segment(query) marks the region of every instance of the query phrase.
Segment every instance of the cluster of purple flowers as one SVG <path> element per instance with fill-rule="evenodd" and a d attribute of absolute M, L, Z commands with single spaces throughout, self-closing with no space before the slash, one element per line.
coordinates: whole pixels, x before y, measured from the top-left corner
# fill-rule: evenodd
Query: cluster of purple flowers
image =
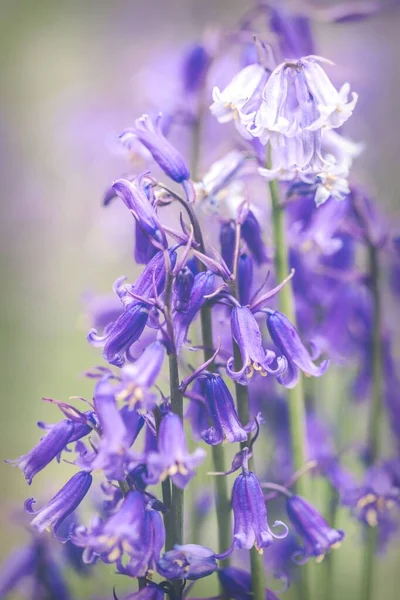
<path fill-rule="evenodd" d="M 0 579 L 0 598 L 6 595 L 24 576 L 34 579 L 33 599 L 69 597 L 45 532 L 49 529 L 79 556 L 78 566 L 97 562 L 112 563 L 119 574 L 138 579 L 139 590 L 126 598 L 179 600 L 187 595 L 186 580 L 197 581 L 218 571 L 222 597 L 275 600 L 275 593 L 254 582 L 262 569 L 291 581 L 294 567 L 313 557 L 318 563 L 344 539 L 344 532 L 331 526 L 296 485 L 311 469 L 329 481 L 335 506 L 342 503 L 366 530 L 377 527 L 383 545 L 395 530 L 400 497 L 398 381 L 390 333 L 383 320 L 378 265 L 388 263 L 393 291 L 399 293 L 399 237 L 393 240 L 374 202 L 357 185 L 348 182 L 349 168 L 362 147 L 343 136 L 342 127 L 356 107 L 357 96 L 346 82 L 338 91 L 324 70 L 331 63 L 315 54 L 310 12 L 292 13 L 277 4 L 261 3 L 245 17 L 235 33 L 194 45 L 184 57 L 181 86 L 188 106 L 179 104 L 169 115 L 143 116 L 121 134 L 120 143 L 130 153 L 139 151 L 148 163 L 146 170 L 116 180 L 105 194 L 105 205 L 120 198 L 133 217 L 135 262 L 144 267 L 133 283 L 120 276 L 113 285 L 114 297 L 93 302 L 88 343 L 101 348 L 105 364 L 86 373 L 94 383 L 93 397 L 84 411 L 64 402 L 52 401 L 66 417 L 55 425 L 39 424 L 45 434 L 34 448 L 14 461 L 30 484 L 52 460 L 65 458 L 78 469 L 56 494 L 35 512 L 33 497 L 26 501 L 25 510 L 32 514 L 33 542 L 12 559 Z M 364 472 L 364 481 L 358 481 L 335 446 L 336 423 L 327 427 L 312 380 L 323 376 L 331 363 L 339 370 L 351 362 L 358 367 L 348 404 L 371 400 L 372 419 L 367 443 L 350 448 Z M 224 524 L 234 525 L 225 532 L 218 510 L 219 544 L 209 535 L 211 548 L 193 542 L 184 535 L 184 491 L 201 469 L 206 474 L 207 445 L 214 459 L 217 507 L 230 486 Z M 210 118 L 235 125 L 230 153 L 189 166 L 185 156 L 169 141 L 174 128 L 187 127 L 198 145 L 206 97 L 210 102 Z M 233 68 L 233 78 L 221 89 L 213 79 L 213 67 L 225 47 L 241 49 L 241 63 Z M 297 415 L 305 424 L 301 470 L 289 403 L 296 400 L 289 394 L 302 388 L 304 375 L 310 382 Z M 381 456 L 375 419 L 386 408 L 397 444 L 395 455 Z M 337 21 L 355 20 L 375 11 L 373 5 L 360 3 L 354 14 L 345 8 L 323 15 Z M 239 549 L 252 552 L 251 574 L 226 564 Z M 275 235 L 274 246 L 266 242 L 266 233 L 284 212 L 287 243 Z M 85 497 L 93 497 L 96 493 L 96 509 L 90 523 L 81 517 Z M 275 458 L 266 457 L 260 440 L 264 431 L 274 441 Z M 276 40 L 272 48 L 264 46 L 260 18 Z M 222 456 L 228 445 L 233 449 L 232 467 L 228 469 Z M 288 272 L 282 278 L 278 263 L 286 253 Z M 268 524 L 267 505 L 282 519 Z M 217 139 L 200 141 L 218 148 Z M 273 202 L 277 192 L 281 199 L 277 210 Z M 285 504 L 274 501 L 283 495 Z M 233 485 L 227 475 L 235 473 Z"/>

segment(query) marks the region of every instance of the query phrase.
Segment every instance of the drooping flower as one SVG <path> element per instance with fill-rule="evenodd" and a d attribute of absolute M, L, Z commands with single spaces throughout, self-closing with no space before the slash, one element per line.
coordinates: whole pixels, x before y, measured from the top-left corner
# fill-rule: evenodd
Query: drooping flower
<path fill-rule="evenodd" d="M 103 336 L 98 336 L 96 330 L 92 329 L 86 337 L 91 345 L 103 347 L 103 356 L 111 365 L 120 366 L 125 362 L 125 354 L 132 344 L 139 339 L 147 323 L 149 316 L 149 306 L 141 302 L 134 302 L 127 307 L 114 323 L 110 324 L 107 328 Z"/>
<path fill-rule="evenodd" d="M 252 581 L 250 573 L 238 568 L 229 566 L 218 570 L 218 578 L 226 595 L 233 600 L 250 600 L 253 598 L 252 587 Z M 272 591 L 265 589 L 265 600 L 278 600 L 278 598 Z"/>
<path fill-rule="evenodd" d="M 297 384 L 300 370 L 307 376 L 321 377 L 329 366 L 329 360 L 325 360 L 317 367 L 313 362 L 309 353 L 303 344 L 296 329 L 285 315 L 277 311 L 267 309 L 267 326 L 272 340 L 281 353 L 286 357 L 288 369 L 284 374 L 278 377 L 278 381 L 286 387 L 291 388 Z"/>
<path fill-rule="evenodd" d="M 215 552 L 209 548 L 195 544 L 189 544 L 185 545 L 178 545 L 172 550 L 165 553 L 159 561 L 157 567 L 158 572 L 164 577 L 171 579 L 181 579 L 196 580 L 208 576 L 217 570 L 218 565 L 215 556 Z"/>
<path fill-rule="evenodd" d="M 241 227 L 241 235 L 245 241 L 248 248 L 257 265 L 267 262 L 267 257 L 265 245 L 263 240 L 261 227 L 259 222 L 253 211 L 250 209 Z"/>
<path fill-rule="evenodd" d="M 220 444 L 225 440 L 232 443 L 237 442 L 244 442 L 247 438 L 247 433 L 240 422 L 235 408 L 233 399 L 223 379 L 217 374 L 208 372 L 204 372 L 201 377 L 202 390 L 213 425 L 202 432 L 201 436 L 204 441 L 209 444 L 214 445 Z"/>
<path fill-rule="evenodd" d="M 182 422 L 178 415 L 171 412 L 165 415 L 161 421 L 158 436 L 158 452 L 150 452 L 147 457 L 147 475 L 146 479 L 149 484 L 155 484 L 169 476 L 174 484 L 181 489 L 185 488 L 195 473 L 194 469 L 203 462 L 206 454 L 204 449 L 197 448 L 193 454 L 189 454 L 185 438 Z"/>
<path fill-rule="evenodd" d="M 136 120 L 133 132 L 139 140 L 149 151 L 154 159 L 160 167 L 170 178 L 179 183 L 189 179 L 190 175 L 189 170 L 183 157 L 180 153 L 167 139 L 163 133 L 161 125 L 162 115 L 159 114 L 154 123 L 147 114 Z"/>
<path fill-rule="evenodd" d="M 186 265 L 179 271 L 175 279 L 174 284 L 175 299 L 174 300 L 174 307 L 177 312 L 184 312 L 188 309 L 190 300 L 191 293 L 193 288 L 195 276 L 191 269 Z"/>
<path fill-rule="evenodd" d="M 28 513 L 36 515 L 30 523 L 36 529 L 41 532 L 51 527 L 56 535 L 59 527 L 66 517 L 72 513 L 79 505 L 87 493 L 92 483 L 92 477 L 89 472 L 81 471 L 74 475 L 48 503 L 36 512 L 31 508 L 35 502 L 34 498 L 29 498 L 25 503 L 25 507 Z"/>
<path fill-rule="evenodd" d="M 228 361 L 226 367 L 228 375 L 233 379 L 238 381 L 243 385 L 248 385 L 249 381 L 255 373 L 265 376 L 269 374 L 279 376 L 283 374 L 287 366 L 285 357 L 277 357 L 273 351 L 265 350 L 262 345 L 262 339 L 259 327 L 251 311 L 248 307 L 236 306 L 232 309 L 231 318 L 231 325 L 233 338 L 239 347 L 242 359 L 242 366 L 237 372 L 233 368 L 234 360 L 232 356 Z M 275 362 L 276 368 L 272 366 Z"/>
<path fill-rule="evenodd" d="M 75 425 L 73 421 L 69 420 L 64 420 L 51 427 L 49 431 L 31 451 L 24 455 L 10 462 L 18 466 L 22 471 L 29 485 L 32 483 L 34 476 L 44 468 L 56 457 L 64 450 L 72 437 Z M 88 425 L 86 432 L 82 436 L 90 432 L 91 429 Z"/>
<path fill-rule="evenodd" d="M 266 507 L 263 493 L 259 481 L 254 473 L 244 468 L 242 473 L 236 478 L 232 492 L 232 503 L 234 518 L 234 526 L 233 547 L 250 550 L 254 545 L 259 553 L 263 554 L 263 549 L 271 545 L 274 538 L 278 538 L 286 537 L 288 531 L 286 525 L 279 521 L 275 522 L 274 526 L 283 526 L 285 530 L 282 534 L 277 535 L 272 532 L 268 524 Z"/>
<path fill-rule="evenodd" d="M 121 371 L 122 381 L 121 388 L 118 392 L 118 399 L 126 401 L 129 409 L 138 408 L 144 408 L 149 409 L 155 406 L 155 395 L 149 390 L 154 384 L 161 370 L 165 356 L 166 351 L 163 343 L 159 341 L 155 341 L 147 347 L 141 355 L 135 362 L 127 363 L 123 366 Z"/>
<path fill-rule="evenodd" d="M 130 491 L 123 500 L 121 506 L 109 517 L 103 522 L 98 516 L 93 519 L 90 530 L 83 526 L 76 527 L 71 534 L 71 540 L 76 545 L 84 548 L 83 561 L 91 563 L 99 556 L 103 562 L 112 563 L 119 561 L 125 552 L 128 555 L 137 553 L 141 551 L 143 525 L 145 510 L 145 504 L 143 494 L 138 491 Z"/>
<path fill-rule="evenodd" d="M 304 547 L 298 554 L 299 560 L 306 560 L 310 557 L 314 556 L 317 562 L 321 562 L 328 551 L 332 548 L 337 548 L 344 537 L 344 532 L 330 527 L 321 514 L 317 512 L 315 508 L 300 496 L 293 495 L 287 499 L 286 506 L 287 513 L 296 531 L 304 541 Z"/>
<path fill-rule="evenodd" d="M 255 111 L 258 110 L 261 100 L 261 94 L 270 73 L 260 64 L 252 64 L 247 66 L 234 76 L 231 82 L 221 91 L 216 85 L 213 89 L 212 95 L 213 99 L 213 103 L 210 107 L 211 112 L 217 119 L 219 123 L 226 123 L 234 119 L 235 126 L 244 137 L 250 137 L 246 129 L 247 125 L 252 121 Z"/>
<path fill-rule="evenodd" d="M 113 188 L 118 195 L 124 202 L 143 231 L 157 248 L 162 249 L 167 248 L 167 242 L 166 235 L 159 220 L 156 212 L 146 193 L 145 188 L 144 179 L 146 174 L 141 173 L 132 181 L 125 179 L 120 179 L 114 182 Z"/>

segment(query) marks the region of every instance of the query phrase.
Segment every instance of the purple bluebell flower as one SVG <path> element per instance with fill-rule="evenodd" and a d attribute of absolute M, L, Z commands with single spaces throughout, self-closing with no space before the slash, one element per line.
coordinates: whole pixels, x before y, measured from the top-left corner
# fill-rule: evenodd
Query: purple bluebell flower
<path fill-rule="evenodd" d="M 165 553 L 159 561 L 157 567 L 158 572 L 164 577 L 171 579 L 181 579 L 196 580 L 209 575 L 216 571 L 218 567 L 214 551 L 209 548 L 195 544 L 186 544 L 188 545 L 175 546 L 175 548 Z"/>
<path fill-rule="evenodd" d="M 155 211 L 146 193 L 144 181 L 145 174 L 139 174 L 132 182 L 125 179 L 120 179 L 113 183 L 113 187 L 116 192 L 124 202 L 143 231 L 157 248 L 162 249 L 167 249 L 167 243 L 166 235 Z"/>
<path fill-rule="evenodd" d="M 68 517 L 80 504 L 90 488 L 92 481 L 92 476 L 88 473 L 84 471 L 80 471 L 72 477 L 50 501 L 42 508 L 35 512 L 32 507 L 35 502 L 34 498 L 29 498 L 25 503 L 25 507 L 28 513 L 36 515 L 30 523 L 36 529 L 41 532 L 51 527 L 56 535 L 59 527 L 66 517 Z"/>
<path fill-rule="evenodd" d="M 201 375 L 202 388 L 205 400 L 213 425 L 202 432 L 201 436 L 204 441 L 209 444 L 214 445 L 220 444 L 226 440 L 231 443 L 247 441 L 247 434 L 239 420 L 234 404 L 232 396 L 223 379 L 217 374 L 206 372 Z"/>
<path fill-rule="evenodd" d="M 190 94 L 197 93 L 201 88 L 204 85 L 207 72 L 211 62 L 211 57 L 204 44 L 195 44 L 185 51 L 182 69 L 183 88 L 185 92 Z"/>
<path fill-rule="evenodd" d="M 144 516 L 141 534 L 140 545 L 139 549 L 129 551 L 130 561 L 124 566 L 120 561 L 118 565 L 118 571 L 123 574 L 126 574 L 132 577 L 142 577 L 153 572 L 159 560 L 161 551 L 165 543 L 165 532 L 163 519 L 159 512 L 153 509 L 150 502 L 145 511 Z"/>
<path fill-rule="evenodd" d="M 250 600 L 253 598 L 251 574 L 241 569 L 234 567 L 226 567 L 218 570 L 218 577 L 221 585 L 226 596 L 234 600 Z M 278 598 L 272 591 L 265 589 L 265 600 L 278 600 Z"/>
<path fill-rule="evenodd" d="M 206 454 L 204 449 L 198 448 L 190 455 L 187 448 L 182 422 L 178 415 L 170 412 L 165 415 L 161 421 L 158 436 L 158 452 L 150 452 L 147 457 L 147 482 L 150 484 L 155 484 L 169 476 L 174 484 L 181 489 L 185 488 L 195 473 L 194 469 L 203 462 Z"/>
<path fill-rule="evenodd" d="M 300 496 L 293 495 L 287 499 L 286 508 L 288 516 L 296 531 L 304 541 L 304 546 L 297 555 L 297 559 L 306 560 L 310 557 L 315 556 L 317 562 L 321 562 L 328 551 L 339 546 L 345 535 L 343 531 L 331 528 L 322 516 L 315 508 Z"/>
<path fill-rule="evenodd" d="M 116 321 L 108 326 L 105 331 L 103 336 L 98 336 L 96 330 L 92 329 L 87 336 L 89 343 L 95 346 L 103 347 L 103 357 L 108 362 L 116 366 L 122 366 L 125 361 L 125 354 L 133 343 L 139 339 L 147 323 L 149 316 L 149 306 L 141 302 L 134 302 L 126 308 Z"/>
<path fill-rule="evenodd" d="M 279 521 L 274 522 L 274 526 L 283 526 L 285 530 L 282 534 L 277 535 L 272 532 L 268 524 L 266 507 L 263 493 L 259 481 L 254 473 L 244 468 L 242 473 L 236 478 L 232 492 L 232 504 L 234 516 L 234 526 L 233 547 L 250 550 L 254 545 L 259 553 L 263 554 L 263 549 L 271 545 L 274 538 L 278 538 L 286 537 L 288 531 L 286 525 Z"/>
<path fill-rule="evenodd" d="M 278 349 L 286 358 L 288 366 L 287 372 L 278 377 L 278 381 L 286 387 L 291 388 L 297 384 L 300 370 L 307 376 L 321 377 L 329 366 L 329 360 L 324 360 L 318 367 L 314 364 L 309 353 L 303 344 L 296 329 L 285 315 L 279 312 L 267 309 L 267 326 L 272 340 Z"/>
<path fill-rule="evenodd" d="M 393 476 L 390 465 L 380 464 L 369 468 L 366 472 L 362 485 L 353 490 L 353 494 L 347 494 L 344 503 L 352 508 L 354 513 L 357 518 L 370 527 L 376 527 L 384 523 L 391 510 L 396 506 L 400 506 L 400 491 L 398 487 L 398 482 Z"/>
<path fill-rule="evenodd" d="M 29 485 L 32 483 L 34 476 L 44 468 L 57 456 L 63 451 L 71 439 L 74 429 L 74 423 L 69 420 L 63 420 L 52 427 L 49 431 L 31 451 L 24 455 L 12 461 L 8 461 L 18 466 L 22 471 Z"/>
<path fill-rule="evenodd" d="M 186 265 L 179 271 L 175 279 L 174 286 L 175 298 L 174 303 L 174 307 L 177 312 L 185 312 L 188 308 L 190 300 L 191 293 L 193 288 L 195 275 L 193 273 L 190 268 Z"/>
<path fill-rule="evenodd" d="M 245 253 L 241 253 L 238 260 L 238 274 L 237 276 L 238 280 L 239 300 L 241 305 L 244 306 L 248 305 L 250 303 L 252 287 L 253 277 L 253 269 L 254 271 L 253 262 L 251 256 Z"/>
<path fill-rule="evenodd" d="M 128 556 L 141 552 L 142 535 L 145 512 L 145 503 L 143 494 L 138 491 L 130 491 L 115 512 L 103 522 L 98 516 L 93 519 L 90 530 L 83 526 L 76 527 L 71 533 L 71 541 L 76 545 L 84 548 L 83 561 L 90 563 L 100 557 L 103 562 L 112 563 L 119 561 L 125 552 Z"/>
<path fill-rule="evenodd" d="M 189 327 L 195 317 L 207 299 L 205 296 L 211 294 L 214 288 L 214 274 L 210 271 L 205 271 L 196 275 L 194 281 L 187 307 L 185 311 L 176 311 L 173 318 L 173 321 L 175 333 L 175 343 L 176 351 L 178 354 L 186 338 Z"/>
<path fill-rule="evenodd" d="M 165 356 L 166 350 L 164 344 L 158 340 L 149 345 L 135 362 L 125 364 L 121 371 L 122 383 L 118 392 L 118 399 L 126 401 L 128 406 L 131 410 L 135 407 L 149 409 L 155 407 L 155 395 L 149 390 L 154 384 L 161 370 Z"/>
<path fill-rule="evenodd" d="M 190 178 L 190 172 L 183 157 L 180 153 L 166 138 L 163 133 L 161 125 L 162 114 L 159 114 L 154 123 L 152 121 L 148 115 L 144 115 L 139 119 L 136 120 L 133 131 L 139 140 L 149 151 L 153 158 L 164 172 L 172 179 L 178 183 L 181 183 Z"/>
<path fill-rule="evenodd" d="M 117 389 L 109 378 L 104 378 L 97 383 L 94 394 L 94 404 L 99 424 L 101 439 L 95 453 L 92 455 L 93 461 L 88 463 L 87 468 L 91 470 L 94 469 L 103 469 L 108 479 L 115 479 L 119 480 L 124 478 L 126 462 L 130 460 L 127 455 L 126 451 L 132 443 L 132 432 L 136 435 L 140 432 L 140 427 L 139 418 L 134 417 L 135 423 L 131 423 L 128 412 L 125 416 L 118 409 L 116 398 L 116 393 Z M 129 431 L 125 425 L 135 425 L 133 430 Z M 85 464 L 78 461 L 81 467 Z"/>
<path fill-rule="evenodd" d="M 256 372 L 264 377 L 269 374 L 274 375 L 281 375 L 285 370 L 287 366 L 287 360 L 283 357 L 277 357 L 273 351 L 265 350 L 262 345 L 262 339 L 259 327 L 254 316 L 248 307 L 236 306 L 232 309 L 231 318 L 231 325 L 233 338 L 239 347 L 242 359 L 242 367 L 237 371 L 233 370 L 234 360 L 232 356 L 227 362 L 226 369 L 229 376 L 243 385 L 248 385 L 250 380 Z"/>
<path fill-rule="evenodd" d="M 266 248 L 262 236 L 262 231 L 258 220 L 252 210 L 249 210 L 247 215 L 241 227 L 241 235 L 245 242 L 254 260 L 259 265 L 268 261 L 268 257 L 267 259 Z"/>

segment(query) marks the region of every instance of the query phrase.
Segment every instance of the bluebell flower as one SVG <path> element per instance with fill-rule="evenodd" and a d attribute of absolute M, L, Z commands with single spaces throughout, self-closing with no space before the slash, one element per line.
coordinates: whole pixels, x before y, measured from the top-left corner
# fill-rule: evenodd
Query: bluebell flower
<path fill-rule="evenodd" d="M 174 307 L 177 312 L 186 312 L 189 306 L 190 298 L 194 283 L 195 276 L 190 268 L 187 265 L 180 269 L 175 279 L 174 284 L 174 290 L 175 294 L 174 303 Z"/>
<path fill-rule="evenodd" d="M 76 527 L 71 533 L 71 541 L 76 545 L 84 548 L 83 561 L 90 563 L 100 557 L 103 562 L 112 563 L 119 562 L 125 552 L 129 556 L 141 551 L 143 525 L 145 513 L 145 503 L 143 494 L 138 491 L 130 491 L 122 501 L 121 506 L 117 507 L 116 511 L 103 522 L 98 516 L 93 519 L 90 530 L 83 526 Z"/>
<path fill-rule="evenodd" d="M 224 567 L 226 568 L 219 569 L 217 574 L 225 595 L 233 600 L 252 600 L 253 596 L 251 575 L 247 572 L 241 569 L 234 567 Z M 278 598 L 272 591 L 265 589 L 265 600 L 278 600 Z"/>
<path fill-rule="evenodd" d="M 153 158 L 164 172 L 172 179 L 178 183 L 181 183 L 190 178 L 190 172 L 182 155 L 166 138 L 163 133 L 161 125 L 162 114 L 159 114 L 154 124 L 148 115 L 144 115 L 139 119 L 136 120 L 133 131 L 139 140 L 149 151 Z"/>
<path fill-rule="evenodd" d="M 208 444 L 215 445 L 222 443 L 226 440 L 230 443 L 247 441 L 247 434 L 239 420 L 234 404 L 232 396 L 223 379 L 217 374 L 205 372 L 201 376 L 202 390 L 212 423 L 212 427 L 208 427 L 201 434 L 202 439 Z"/>
<path fill-rule="evenodd" d="M 159 512 L 153 509 L 150 502 L 145 511 L 144 516 L 141 535 L 140 545 L 138 549 L 134 551 L 133 548 L 129 553 L 130 557 L 129 562 L 124 566 L 120 561 L 118 565 L 118 571 L 131 577 L 142 577 L 152 573 L 154 571 L 159 560 L 161 551 L 165 543 L 165 532 L 163 519 Z"/>
<path fill-rule="evenodd" d="M 22 471 L 29 485 L 32 483 L 34 476 L 44 468 L 56 457 L 63 451 L 71 439 L 74 431 L 75 424 L 70 420 L 63 420 L 52 427 L 49 431 L 31 451 L 24 455 L 12 461 L 7 461 L 18 466 Z M 82 435 L 85 435 L 90 432 L 90 427 L 87 427 L 87 431 Z"/>
<path fill-rule="evenodd" d="M 260 330 L 255 318 L 251 311 L 248 307 L 234 306 L 231 315 L 231 323 L 232 335 L 240 350 L 242 361 L 242 367 L 237 371 L 233 370 L 234 358 L 232 357 L 227 361 L 226 369 L 229 376 L 233 379 L 238 381 L 243 385 L 248 385 L 250 380 L 256 372 L 264 377 L 269 374 L 274 375 L 281 375 L 285 370 L 287 366 L 287 360 L 283 357 L 277 357 L 273 351 L 265 350 L 262 345 L 262 339 Z"/>
<path fill-rule="evenodd" d="M 247 215 L 241 227 L 241 235 L 246 243 L 248 249 L 257 265 L 267 262 L 268 258 L 267 259 L 266 248 L 262 236 L 262 231 L 258 220 L 253 211 L 249 210 Z"/>
<path fill-rule="evenodd" d="M 56 535 L 59 527 L 66 517 L 68 517 L 80 504 L 90 488 L 92 481 L 92 476 L 84 470 L 74 475 L 48 503 L 36 512 L 31 508 L 35 502 L 34 498 L 29 498 L 25 503 L 26 510 L 31 514 L 36 514 L 31 523 L 34 528 L 41 532 L 51 527 Z"/>
<path fill-rule="evenodd" d="M 355 516 L 366 525 L 370 527 L 376 527 L 382 525 L 392 509 L 396 506 L 400 506 L 400 491 L 395 477 L 390 464 L 380 464 L 369 468 L 365 474 L 363 483 L 346 496 L 343 503 L 352 508 Z"/>
<path fill-rule="evenodd" d="M 141 226 L 139 221 L 135 221 L 135 232 L 134 255 L 134 259 L 137 264 L 148 264 L 149 262 L 154 256 L 158 251 L 157 247 L 151 243 L 150 239 L 146 233 Z"/>
<path fill-rule="evenodd" d="M 103 336 L 98 336 L 96 330 L 92 329 L 86 337 L 91 345 L 103 347 L 103 356 L 106 361 L 113 365 L 120 366 L 125 363 L 125 354 L 132 344 L 139 339 L 147 323 L 149 316 L 149 306 L 141 302 L 134 302 L 125 308 L 124 312 L 118 317 L 116 321 L 107 327 Z"/>
<path fill-rule="evenodd" d="M 173 322 L 175 334 L 175 348 L 178 354 L 186 338 L 190 326 L 195 317 L 203 305 L 207 300 L 206 296 L 212 293 L 214 286 L 214 274 L 210 271 L 204 271 L 195 276 L 194 281 L 189 300 L 185 311 L 175 311 L 173 318 Z"/>
<path fill-rule="evenodd" d="M 210 107 L 211 114 L 215 116 L 219 123 L 226 123 L 233 120 L 236 127 L 241 135 L 246 138 L 250 137 L 246 126 L 251 123 L 254 117 L 255 112 L 259 109 L 262 99 L 262 92 L 270 74 L 262 65 L 254 63 L 247 66 L 234 76 L 231 82 L 222 91 L 215 85 L 212 92 L 213 103 Z"/>
<path fill-rule="evenodd" d="M 158 572 L 164 577 L 171 579 L 181 579 L 196 580 L 209 575 L 216 571 L 218 566 L 215 556 L 215 552 L 209 548 L 195 544 L 189 544 L 185 545 L 178 545 L 172 550 L 165 553 L 159 561 L 157 567 Z"/>
<path fill-rule="evenodd" d="M 207 72 L 211 62 L 211 57 L 204 44 L 193 44 L 185 53 L 182 68 L 183 88 L 185 92 L 190 94 L 197 93 L 204 84 Z"/>
<path fill-rule="evenodd" d="M 200 448 L 196 449 L 193 454 L 189 454 L 185 438 L 182 422 L 178 415 L 170 412 L 165 415 L 161 421 L 158 436 L 158 452 L 150 452 L 147 457 L 147 482 L 150 484 L 155 484 L 169 476 L 174 484 L 176 486 L 182 489 L 186 487 L 190 480 L 195 474 L 194 469 L 203 462 L 206 454 L 204 450 Z"/>
<path fill-rule="evenodd" d="M 233 547 L 250 550 L 254 546 L 259 553 L 263 554 L 263 549 L 271 545 L 274 538 L 278 538 L 286 537 L 287 533 L 287 527 L 281 521 L 276 521 L 274 526 L 282 525 L 285 530 L 282 534 L 277 535 L 272 532 L 268 524 L 266 507 L 263 493 L 259 481 L 254 473 L 244 468 L 242 473 L 236 478 L 232 492 L 232 503 L 234 518 L 234 524 Z"/>
<path fill-rule="evenodd" d="M 159 220 L 155 210 L 148 198 L 145 189 L 144 178 L 146 174 L 140 174 L 132 181 L 124 179 L 120 179 L 113 183 L 113 187 L 116 192 L 121 198 L 140 226 L 142 230 L 156 247 L 160 249 L 167 249 L 167 243 L 166 235 Z"/>
<path fill-rule="evenodd" d="M 155 341 L 148 346 L 135 362 L 126 363 L 121 370 L 122 383 L 118 392 L 118 400 L 125 401 L 130 409 L 149 409 L 154 407 L 156 402 L 154 393 L 149 390 L 154 384 L 162 368 L 166 352 L 164 344 L 159 341 Z"/>
<path fill-rule="evenodd" d="M 329 360 L 324 360 L 318 367 L 314 364 L 309 353 L 303 344 L 296 329 L 285 315 L 279 312 L 267 309 L 267 325 L 271 338 L 275 345 L 286 358 L 288 366 L 287 372 L 278 377 L 278 381 L 286 387 L 291 388 L 297 384 L 299 377 L 300 370 L 307 376 L 321 377 L 329 366 Z"/>
<path fill-rule="evenodd" d="M 330 527 L 321 514 L 317 512 L 315 508 L 300 496 L 293 495 L 287 499 L 286 508 L 288 516 L 296 531 L 304 541 L 304 548 L 301 549 L 294 558 L 296 558 L 301 561 L 306 560 L 310 557 L 314 556 L 317 562 L 321 562 L 328 551 L 332 548 L 337 548 L 344 537 L 344 532 Z"/>

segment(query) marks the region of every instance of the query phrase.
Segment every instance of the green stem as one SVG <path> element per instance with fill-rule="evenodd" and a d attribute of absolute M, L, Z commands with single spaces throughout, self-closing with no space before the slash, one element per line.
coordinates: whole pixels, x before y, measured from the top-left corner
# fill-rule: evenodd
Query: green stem
<path fill-rule="evenodd" d="M 370 411 L 368 434 L 368 461 L 370 465 L 374 464 L 379 457 L 381 441 L 382 425 L 382 395 L 383 373 L 383 363 L 381 333 L 381 301 L 379 287 L 379 270 L 378 249 L 370 243 L 368 251 L 370 279 L 373 302 L 372 361 L 372 403 Z M 364 554 L 360 600 L 372 600 L 374 587 L 375 571 L 375 559 L 378 537 L 376 528 L 368 527 L 366 534 L 365 552 Z"/>
<path fill-rule="evenodd" d="M 296 387 L 287 390 L 287 394 L 289 418 L 289 425 L 291 440 L 291 448 L 294 472 L 300 469 L 307 463 L 306 442 L 306 414 L 302 374 L 300 378 Z M 281 281 L 287 277 L 289 273 L 288 254 L 285 236 L 285 216 L 284 207 L 280 204 L 279 183 L 275 180 L 269 183 L 272 206 L 272 222 L 275 251 L 275 267 L 277 283 Z M 296 319 L 293 292 L 291 284 L 289 281 L 279 293 L 279 305 L 281 312 L 285 314 L 296 327 Z M 310 500 L 310 482 L 308 474 L 297 479 L 296 486 L 297 493 Z M 307 567 L 304 566 L 304 584 L 303 589 L 307 587 Z M 303 594 L 307 595 L 306 589 Z"/>

